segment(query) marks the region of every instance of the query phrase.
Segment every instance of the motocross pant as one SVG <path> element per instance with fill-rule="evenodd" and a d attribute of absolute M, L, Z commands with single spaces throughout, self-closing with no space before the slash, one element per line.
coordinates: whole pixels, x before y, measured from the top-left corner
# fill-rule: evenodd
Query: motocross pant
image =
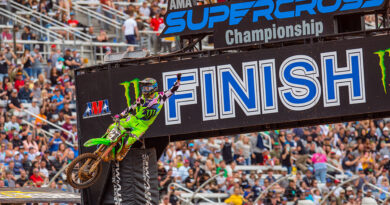
<path fill-rule="evenodd" d="M 134 116 L 128 116 L 128 117 L 121 119 L 120 122 L 121 126 L 129 130 L 130 134 L 128 134 L 127 145 L 131 145 L 137 141 L 146 131 L 149 127 L 149 126 L 144 123 L 143 120 L 138 119 Z"/>

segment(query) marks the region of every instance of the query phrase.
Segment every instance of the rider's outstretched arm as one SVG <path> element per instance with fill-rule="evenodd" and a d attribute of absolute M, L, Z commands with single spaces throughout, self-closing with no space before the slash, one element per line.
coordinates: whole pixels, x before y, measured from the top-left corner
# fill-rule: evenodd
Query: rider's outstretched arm
<path fill-rule="evenodd" d="M 181 76 L 182 74 L 180 73 L 178 74 L 177 75 L 177 80 L 172 87 L 168 90 L 162 93 L 160 93 L 160 96 L 159 96 L 161 100 L 161 103 L 163 103 L 177 91 L 180 85 Z"/>

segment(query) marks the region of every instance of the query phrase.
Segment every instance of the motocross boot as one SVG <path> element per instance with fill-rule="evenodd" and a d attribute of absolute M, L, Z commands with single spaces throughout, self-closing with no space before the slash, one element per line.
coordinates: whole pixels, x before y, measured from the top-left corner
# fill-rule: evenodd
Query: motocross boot
<path fill-rule="evenodd" d="M 134 135 L 129 135 L 129 137 L 125 144 L 122 148 L 118 154 L 117 152 L 116 160 L 118 161 L 122 161 L 130 149 L 132 145 L 133 144 L 137 141 L 137 137 Z"/>

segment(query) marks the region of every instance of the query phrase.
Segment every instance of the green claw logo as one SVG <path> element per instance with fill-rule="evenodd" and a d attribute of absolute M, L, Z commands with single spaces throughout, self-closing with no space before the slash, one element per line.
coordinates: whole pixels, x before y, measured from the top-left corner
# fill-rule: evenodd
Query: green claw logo
<path fill-rule="evenodd" d="M 386 67 L 384 63 L 384 58 L 386 53 L 388 53 L 390 57 L 390 48 L 389 48 L 385 50 L 380 50 L 373 53 L 376 54 L 377 54 L 379 58 L 379 65 L 381 69 L 382 78 L 381 79 L 384 89 L 384 91 L 387 95 L 386 84 Z"/>
<path fill-rule="evenodd" d="M 145 112 L 146 110 L 145 118 L 149 120 L 150 119 L 156 114 L 156 110 L 154 109 L 146 109 Z"/>

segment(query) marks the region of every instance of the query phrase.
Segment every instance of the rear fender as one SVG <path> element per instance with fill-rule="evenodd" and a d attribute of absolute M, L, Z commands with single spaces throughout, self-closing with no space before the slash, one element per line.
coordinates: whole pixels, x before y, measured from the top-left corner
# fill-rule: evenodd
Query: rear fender
<path fill-rule="evenodd" d="M 105 138 L 94 138 L 92 139 L 91 139 L 87 141 L 84 143 L 84 147 L 89 147 L 97 145 L 101 145 L 102 144 L 108 146 L 111 144 L 111 141 Z"/>

